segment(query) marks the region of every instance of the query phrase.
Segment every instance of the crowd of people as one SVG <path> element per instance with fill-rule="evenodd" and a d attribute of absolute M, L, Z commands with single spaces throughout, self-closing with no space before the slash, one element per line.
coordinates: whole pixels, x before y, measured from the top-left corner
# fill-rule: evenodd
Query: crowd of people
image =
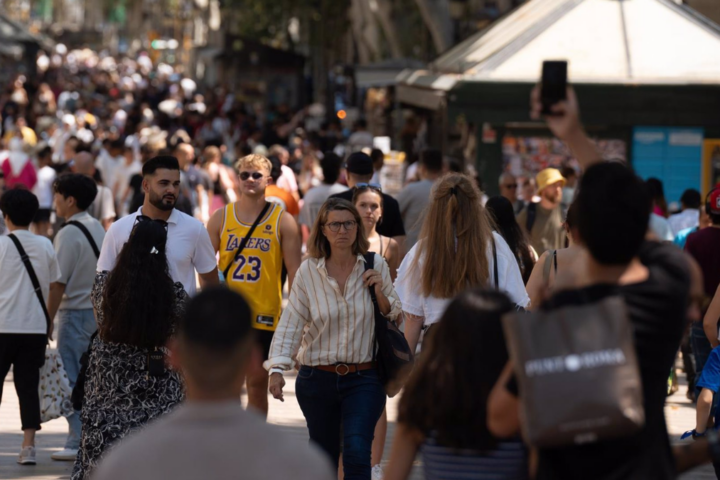
<path fill-rule="evenodd" d="M 352 136 L 333 123 L 308 128 L 308 110 L 293 112 L 282 106 L 262 112 L 220 89 L 200 94 L 194 82 L 143 55 L 120 61 L 82 51 L 51 57 L 39 83 L 20 76 L 2 95 L 0 276 L 0 378 L 13 367 L 24 435 L 18 463 L 36 464 L 35 433 L 42 428 L 38 388 L 47 340 L 55 338 L 69 382 L 79 395 L 81 407 L 68 416 L 68 437 L 53 460 L 75 462 L 71 478 L 224 478 L 237 470 L 254 477 L 406 479 L 419 453 L 427 479 L 479 478 L 496 479 L 667 479 L 709 460 L 720 466 L 720 446 L 711 413 L 720 382 L 720 354 L 717 349 L 720 312 L 720 253 L 714 248 L 720 222 L 720 189 L 714 189 L 704 202 L 692 188 L 683 194 L 680 212 L 670 213 L 658 179 L 640 180 L 627 165 L 602 159 L 584 131 L 573 91 L 544 118 L 537 88 L 531 96 L 531 114 L 572 150 L 582 170 L 549 168 L 521 180 L 506 171 L 499 179 L 500 195 L 487 199 L 476 178 L 446 160 L 440 150 L 424 149 L 404 189 L 393 198 L 379 184 L 383 156 L 360 121 Z M 507 319 L 542 313 L 562 319 L 567 309 L 596 303 L 620 297 L 632 329 L 644 422 L 635 430 L 573 444 L 541 445 L 529 440 L 527 411 L 533 400 L 522 387 L 526 368 L 509 345 Z M 378 369 L 376 326 L 378 315 L 400 327 L 417 361 L 400 399 L 397 430 L 390 457 L 382 464 L 387 429 L 386 390 Z M 680 345 L 699 416 L 692 443 L 671 449 L 663 412 L 668 380 Z M 295 395 L 307 423 L 311 445 L 300 450 L 266 422 L 269 395 L 283 402 L 287 374 L 297 369 Z M 249 412 L 239 403 L 245 387 Z"/>

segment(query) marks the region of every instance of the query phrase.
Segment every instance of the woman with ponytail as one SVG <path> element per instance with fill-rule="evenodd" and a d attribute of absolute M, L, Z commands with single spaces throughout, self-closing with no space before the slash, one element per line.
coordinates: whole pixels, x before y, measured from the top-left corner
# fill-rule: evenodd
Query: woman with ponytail
<path fill-rule="evenodd" d="M 97 273 L 91 296 L 98 325 L 98 335 L 92 342 L 86 377 L 84 401 L 81 415 L 82 425 L 82 438 L 71 480 L 81 480 L 88 477 L 108 447 L 135 429 L 171 410 L 183 400 L 184 392 L 180 374 L 166 367 L 165 346 L 173 334 L 178 317 L 182 314 L 187 297 L 182 284 L 173 282 L 169 274 L 166 256 L 167 226 L 165 222 L 138 215 L 128 242 L 123 247 L 113 271 Z"/>
<path fill-rule="evenodd" d="M 399 268 L 395 288 L 403 306 L 406 324 L 405 335 L 412 349 L 416 348 L 421 333 L 438 321 L 449 303 L 455 296 L 469 288 L 485 287 L 498 289 L 506 292 L 514 303 L 521 307 L 528 307 L 529 300 L 515 256 L 503 238 L 492 230 L 490 218 L 481 203 L 481 194 L 474 182 L 464 174 L 448 174 L 436 183 L 418 242 L 408 253 Z"/>

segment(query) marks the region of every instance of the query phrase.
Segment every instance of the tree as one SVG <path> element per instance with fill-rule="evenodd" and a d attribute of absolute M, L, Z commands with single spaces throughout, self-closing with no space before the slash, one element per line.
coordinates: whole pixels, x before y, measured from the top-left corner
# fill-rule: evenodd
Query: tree
<path fill-rule="evenodd" d="M 439 54 L 447 50 L 452 46 L 453 36 L 453 25 L 450 14 L 450 6 L 448 0 L 415 0 L 427 27 L 431 34 L 434 45 Z"/>

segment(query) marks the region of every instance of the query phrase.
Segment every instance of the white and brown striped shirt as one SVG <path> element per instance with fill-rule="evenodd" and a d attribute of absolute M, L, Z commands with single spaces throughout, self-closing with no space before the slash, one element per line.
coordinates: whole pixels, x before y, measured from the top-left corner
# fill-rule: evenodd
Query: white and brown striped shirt
<path fill-rule="evenodd" d="M 372 361 L 372 346 L 374 330 L 374 310 L 369 292 L 362 279 L 365 268 L 363 256 L 358 254 L 356 264 L 346 282 L 345 292 L 341 292 L 336 280 L 328 276 L 324 259 L 309 258 L 301 264 L 295 277 L 287 306 L 284 310 L 278 324 L 267 361 L 263 364 L 267 370 L 274 367 L 289 370 L 293 368 L 293 356 L 297 350 L 297 359 L 302 365 L 313 366 L 333 365 L 339 363 L 356 364 Z M 381 273 L 383 280 L 382 290 L 391 305 L 391 311 L 386 317 L 394 321 L 402 310 L 400 301 L 393 288 L 388 265 L 382 257 L 375 254 L 375 269 Z"/>

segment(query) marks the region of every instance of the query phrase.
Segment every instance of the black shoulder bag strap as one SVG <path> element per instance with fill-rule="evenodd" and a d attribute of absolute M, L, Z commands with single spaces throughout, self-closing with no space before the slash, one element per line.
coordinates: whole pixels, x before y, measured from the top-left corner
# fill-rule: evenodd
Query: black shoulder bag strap
<path fill-rule="evenodd" d="M 96 258 L 99 258 L 100 252 L 93 238 L 87 228 L 81 223 L 73 220 L 65 223 L 62 228 L 68 225 L 73 225 L 80 229 L 87 239 L 91 246 Z"/>
<path fill-rule="evenodd" d="M 246 235 L 241 241 L 232 261 L 228 265 L 223 272 L 225 280 L 227 281 L 229 271 L 233 264 L 237 261 L 257 226 L 266 214 L 271 206 L 271 202 L 266 202 L 264 207 L 256 219 Z"/>
<path fill-rule="evenodd" d="M 537 213 L 537 204 L 532 202 L 527 206 L 526 230 L 528 234 L 530 234 L 534 225 Z"/>
<path fill-rule="evenodd" d="M 369 290 L 373 305 L 374 326 L 373 330 L 374 334 L 373 347 L 373 352 L 372 361 L 375 362 L 377 358 L 378 345 L 377 344 L 377 333 L 379 322 L 376 312 L 379 310 L 376 295 L 373 287 L 371 286 Z M 365 263 L 365 267 L 364 272 L 374 268 L 374 262 L 375 252 L 367 252 L 364 256 Z"/>
<path fill-rule="evenodd" d="M 47 332 L 48 338 L 50 333 L 51 321 L 42 293 L 40 284 L 29 258 L 21 244 L 14 234 L 7 235 L 13 242 L 19 253 L 30 278 L 46 319 L 47 327 Z"/>
<path fill-rule="evenodd" d="M 494 236 L 491 237 L 492 241 L 493 263 L 494 287 L 495 285 L 496 290 L 500 290 L 499 283 L 498 260 L 495 241 Z"/>

